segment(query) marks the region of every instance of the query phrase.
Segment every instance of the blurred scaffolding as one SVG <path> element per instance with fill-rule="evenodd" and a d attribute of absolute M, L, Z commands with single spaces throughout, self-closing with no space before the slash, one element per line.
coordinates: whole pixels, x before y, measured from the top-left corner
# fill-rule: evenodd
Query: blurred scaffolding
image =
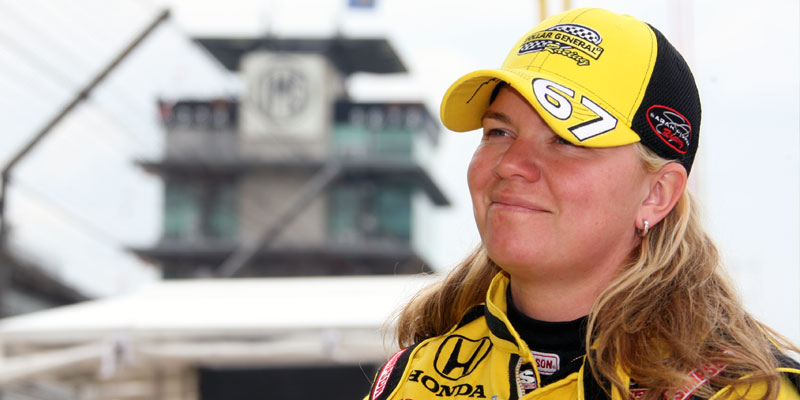
<path fill-rule="evenodd" d="M 432 271 L 411 244 L 415 204 L 449 205 L 447 199 L 418 159 L 437 145 L 439 126 L 422 103 L 405 101 L 357 102 L 348 94 L 346 81 L 351 73 L 402 74 L 407 69 L 385 38 L 315 37 L 188 38 L 165 18 L 168 14 L 146 3 L 87 0 L 71 5 L 41 1 L 0 6 L 0 56 L 3 79 L 3 121 L 13 134 L 4 139 L 2 218 L 4 264 L 0 280 L 0 350 L 0 396 L 5 399 L 194 399 L 306 397 L 309 378 L 337 387 L 330 399 L 362 396 L 386 352 L 378 332 L 389 311 L 431 279 L 417 274 Z M 169 280 L 142 291 L 124 294 L 160 276 Z M 120 294 L 116 296 L 48 310 L 55 306 Z M 370 7 L 371 2 L 357 1 L 351 7 Z"/>

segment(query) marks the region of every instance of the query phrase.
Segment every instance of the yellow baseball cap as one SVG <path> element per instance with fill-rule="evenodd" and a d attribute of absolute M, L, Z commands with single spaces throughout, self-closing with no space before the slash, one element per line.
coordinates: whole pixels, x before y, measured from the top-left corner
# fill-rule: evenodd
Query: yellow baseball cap
<path fill-rule="evenodd" d="M 513 47 L 500 68 L 475 71 L 460 78 L 448 89 L 442 101 L 440 113 L 444 125 L 450 130 L 464 132 L 480 128 L 482 118 L 497 84 L 504 82 L 523 95 L 557 135 L 574 144 L 589 147 L 613 147 L 640 141 L 662 157 L 679 161 L 689 173 L 697 149 L 701 112 L 699 96 L 691 71 L 683 58 L 657 29 L 633 17 L 595 8 L 580 8 L 549 17 L 523 36 Z"/>

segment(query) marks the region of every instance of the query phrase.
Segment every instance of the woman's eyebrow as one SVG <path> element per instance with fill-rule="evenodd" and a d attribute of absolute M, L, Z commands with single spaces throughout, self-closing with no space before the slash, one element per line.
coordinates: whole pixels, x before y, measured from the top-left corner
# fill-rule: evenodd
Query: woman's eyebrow
<path fill-rule="evenodd" d="M 511 122 L 510 118 L 506 115 L 502 113 L 495 111 L 487 110 L 483 115 L 481 119 L 482 121 L 486 119 L 494 119 L 504 123 L 510 124 Z"/>

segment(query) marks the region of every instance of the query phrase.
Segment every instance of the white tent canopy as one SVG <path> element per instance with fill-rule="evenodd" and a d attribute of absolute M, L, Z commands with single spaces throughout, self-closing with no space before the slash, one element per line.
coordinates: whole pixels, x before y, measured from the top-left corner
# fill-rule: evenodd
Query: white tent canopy
<path fill-rule="evenodd" d="M 101 375 L 113 375 L 117 367 L 126 363 L 171 363 L 201 365 L 279 365 L 312 363 L 382 363 L 394 348 L 390 338 L 384 339 L 380 331 L 391 315 L 420 288 L 438 278 L 431 276 L 401 276 L 277 278 L 169 281 L 160 282 L 130 295 L 87 302 L 0 320 L 0 385 L 32 378 L 42 374 L 56 374 L 82 368 L 99 368 Z"/>

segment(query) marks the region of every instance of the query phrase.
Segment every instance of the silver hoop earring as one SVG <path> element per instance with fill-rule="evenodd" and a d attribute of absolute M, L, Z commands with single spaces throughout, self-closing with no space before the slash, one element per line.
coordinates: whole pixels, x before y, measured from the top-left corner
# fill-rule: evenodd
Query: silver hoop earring
<path fill-rule="evenodd" d="M 643 220 L 644 227 L 642 231 L 641 232 L 641 236 L 646 236 L 649 230 L 649 221 L 645 220 Z"/>

